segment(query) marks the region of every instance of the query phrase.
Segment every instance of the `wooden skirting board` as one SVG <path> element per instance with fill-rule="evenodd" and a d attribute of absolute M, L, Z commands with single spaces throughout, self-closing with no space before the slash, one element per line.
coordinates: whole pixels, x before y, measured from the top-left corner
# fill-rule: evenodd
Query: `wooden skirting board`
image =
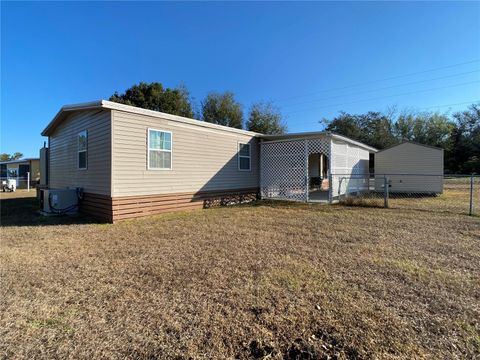
<path fill-rule="evenodd" d="M 251 201 L 256 199 L 258 194 L 258 188 L 250 188 L 246 189 L 236 189 L 202 192 L 178 193 L 137 196 L 112 197 L 104 195 L 85 193 L 80 203 L 80 211 L 95 218 L 110 222 L 115 222 L 121 220 L 142 217 L 169 212 L 189 210 L 240 203 Z"/>

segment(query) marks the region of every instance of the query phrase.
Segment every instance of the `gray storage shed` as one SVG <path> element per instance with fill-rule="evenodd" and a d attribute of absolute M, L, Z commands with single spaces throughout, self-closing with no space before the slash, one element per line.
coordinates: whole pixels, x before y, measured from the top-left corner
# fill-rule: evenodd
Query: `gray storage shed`
<path fill-rule="evenodd" d="M 375 154 L 375 187 L 377 191 L 383 191 L 384 181 L 383 183 L 384 175 L 388 177 L 390 186 L 389 187 L 390 192 L 395 193 L 423 193 L 434 194 L 443 192 L 444 157 L 443 153 L 443 149 L 407 141 L 385 149 Z"/>

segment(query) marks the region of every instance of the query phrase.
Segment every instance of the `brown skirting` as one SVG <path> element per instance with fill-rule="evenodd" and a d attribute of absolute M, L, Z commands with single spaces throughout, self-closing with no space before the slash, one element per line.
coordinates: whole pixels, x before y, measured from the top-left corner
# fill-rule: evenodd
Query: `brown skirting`
<path fill-rule="evenodd" d="M 80 212 L 88 215 L 94 218 L 102 220 L 109 222 L 113 222 L 112 203 L 112 198 L 109 196 L 90 193 L 83 193 L 83 199 L 79 203 L 79 208 Z"/>
<path fill-rule="evenodd" d="M 141 217 L 169 212 L 198 209 L 220 205 L 227 205 L 236 203 L 240 203 L 256 199 L 258 192 L 258 188 L 249 188 L 247 189 L 237 189 L 190 193 L 182 193 L 151 195 L 137 196 L 113 197 L 89 193 L 85 193 L 83 199 L 80 204 L 80 211 L 96 218 L 111 222 L 127 219 Z"/>

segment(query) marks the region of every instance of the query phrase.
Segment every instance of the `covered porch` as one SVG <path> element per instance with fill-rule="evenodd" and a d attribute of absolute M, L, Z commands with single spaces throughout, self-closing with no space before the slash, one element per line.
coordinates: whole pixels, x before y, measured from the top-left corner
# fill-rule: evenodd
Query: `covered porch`
<path fill-rule="evenodd" d="M 269 136 L 263 136 L 260 147 L 260 194 L 262 198 L 308 202 L 329 203 L 337 201 L 343 192 L 348 192 L 349 183 L 360 189 L 358 182 L 345 181 L 345 178 L 354 174 L 368 177 L 369 171 L 369 153 L 377 150 L 345 137 L 327 132 L 318 132 Z"/>
<path fill-rule="evenodd" d="M 329 178 L 331 160 L 330 162 L 331 145 L 329 136 L 325 134 L 318 134 L 306 138 L 293 135 L 267 137 L 261 141 L 260 164 L 260 190 L 262 198 L 299 201 L 311 201 L 329 203 L 331 192 Z"/>

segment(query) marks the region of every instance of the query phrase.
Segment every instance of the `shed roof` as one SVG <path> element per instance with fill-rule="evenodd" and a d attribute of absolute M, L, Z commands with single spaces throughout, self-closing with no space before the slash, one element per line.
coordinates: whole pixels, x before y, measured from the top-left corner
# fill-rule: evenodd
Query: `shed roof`
<path fill-rule="evenodd" d="M 38 158 L 26 158 L 22 159 L 12 160 L 4 161 L 0 161 L 1 166 L 2 165 L 7 164 L 12 164 L 28 162 L 36 160 L 41 160 Z"/>
<path fill-rule="evenodd" d="M 379 151 L 379 153 L 382 152 L 386 151 L 405 144 L 410 144 L 422 147 L 424 147 L 441 151 L 445 151 L 443 150 L 445 149 L 429 145 L 419 143 L 412 141 L 407 140 L 403 140 L 401 143 L 395 144 L 385 148 Z"/>

